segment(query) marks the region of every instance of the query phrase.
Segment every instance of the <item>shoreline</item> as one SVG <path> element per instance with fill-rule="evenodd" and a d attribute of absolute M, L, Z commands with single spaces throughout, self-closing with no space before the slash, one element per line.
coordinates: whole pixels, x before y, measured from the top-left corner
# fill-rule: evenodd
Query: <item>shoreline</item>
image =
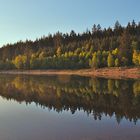
<path fill-rule="evenodd" d="M 0 71 L 0 74 L 4 74 L 21 75 L 76 75 L 80 76 L 97 77 L 107 78 L 116 79 L 120 79 L 124 78 L 129 79 L 140 79 L 140 68 L 136 67 L 130 68 L 124 67 L 120 67 L 118 68 L 108 68 L 92 69 L 88 69 L 72 70 L 4 70 Z"/>

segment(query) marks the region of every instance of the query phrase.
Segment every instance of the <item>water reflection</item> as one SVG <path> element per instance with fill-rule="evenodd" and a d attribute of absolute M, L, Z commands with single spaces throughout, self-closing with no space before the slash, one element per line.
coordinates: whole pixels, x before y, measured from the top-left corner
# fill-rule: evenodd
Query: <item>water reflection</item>
<path fill-rule="evenodd" d="M 102 79 L 82 77 L 72 76 L 16 76 L 12 76 L 0 75 L 0 96 L 9 100 L 13 99 L 19 102 L 19 103 L 24 102 L 28 104 L 34 102 L 38 105 L 42 106 L 44 108 L 52 109 L 60 113 L 65 110 L 68 111 L 69 109 L 73 115 L 77 110 L 82 110 L 87 113 L 87 115 L 91 114 L 95 120 L 101 120 L 103 115 L 109 115 L 110 117 L 115 116 L 117 122 L 120 123 L 123 118 L 128 119 L 126 120 L 132 121 L 136 124 L 140 116 L 140 80 L 120 80 Z"/>

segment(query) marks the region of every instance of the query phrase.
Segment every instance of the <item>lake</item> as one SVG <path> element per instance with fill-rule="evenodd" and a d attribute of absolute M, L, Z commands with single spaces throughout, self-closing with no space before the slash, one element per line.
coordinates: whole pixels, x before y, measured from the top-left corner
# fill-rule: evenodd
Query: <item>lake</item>
<path fill-rule="evenodd" d="M 140 140 L 140 80 L 125 79 L 119 80 L 108 79 L 98 78 L 94 78 L 75 76 L 42 76 L 4 75 L 0 75 L 0 139 L 3 140 L 133 140 Z"/>

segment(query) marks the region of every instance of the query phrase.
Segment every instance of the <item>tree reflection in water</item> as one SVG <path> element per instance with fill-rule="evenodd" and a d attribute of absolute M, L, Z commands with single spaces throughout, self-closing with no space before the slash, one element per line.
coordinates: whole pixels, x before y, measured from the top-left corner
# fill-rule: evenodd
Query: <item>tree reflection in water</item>
<path fill-rule="evenodd" d="M 34 102 L 38 105 L 49 108 L 50 110 L 53 109 L 59 113 L 65 110 L 70 110 L 73 115 L 77 110 L 84 110 L 88 115 L 92 114 L 95 120 L 101 120 L 103 114 L 111 116 L 109 117 L 115 116 L 118 123 L 124 118 L 134 122 L 135 124 L 140 117 L 140 80 L 119 80 L 103 79 L 91 78 L 75 76 L 15 76 L 11 75 L 7 76 L 2 74 L 0 77 L 0 95 L 8 100 L 12 99 L 19 102 L 25 102 L 28 104 Z"/>

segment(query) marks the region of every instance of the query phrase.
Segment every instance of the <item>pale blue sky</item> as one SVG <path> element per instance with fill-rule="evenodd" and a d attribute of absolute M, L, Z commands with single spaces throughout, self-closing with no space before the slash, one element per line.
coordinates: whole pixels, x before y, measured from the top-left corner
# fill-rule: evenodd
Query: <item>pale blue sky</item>
<path fill-rule="evenodd" d="M 113 26 L 116 20 L 119 20 L 122 25 L 126 25 L 128 21 L 132 21 L 133 19 L 138 23 L 140 20 L 140 0 L 0 0 L 0 46 L 7 43 L 13 43 L 20 40 L 30 39 L 33 40 L 38 37 L 59 31 L 64 32 L 70 32 L 71 29 L 73 29 L 77 32 L 81 32 L 86 30 L 88 28 L 90 29 L 94 23 L 96 24 L 100 23 L 102 27 Z"/>

